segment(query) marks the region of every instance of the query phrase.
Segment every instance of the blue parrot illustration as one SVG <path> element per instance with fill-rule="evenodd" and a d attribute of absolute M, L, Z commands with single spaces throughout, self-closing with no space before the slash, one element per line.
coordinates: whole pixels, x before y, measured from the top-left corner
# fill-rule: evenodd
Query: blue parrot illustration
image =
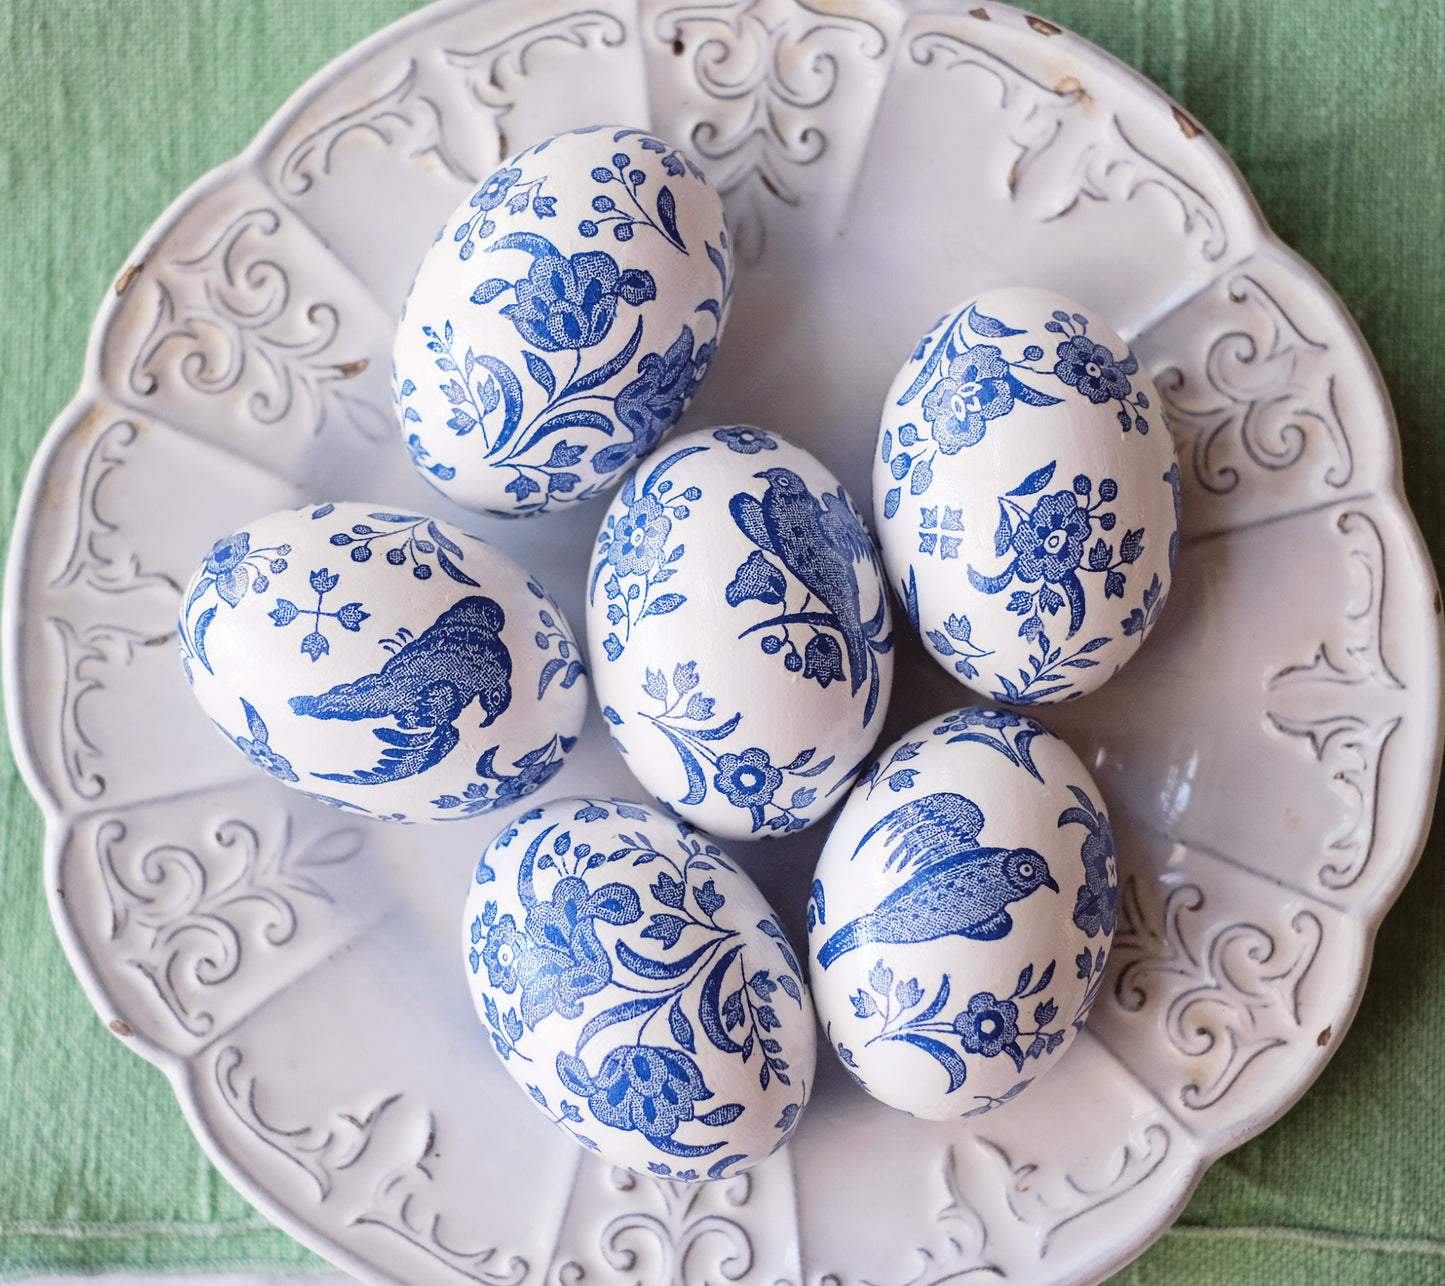
<path fill-rule="evenodd" d="M 882 830 L 892 849 L 882 869 L 904 871 L 916 866 L 918 870 L 870 911 L 840 928 L 821 947 L 817 957 L 822 968 L 864 943 L 919 943 L 953 935 L 986 942 L 1004 938 L 1014 925 L 1006 907 L 1043 887 L 1059 892 L 1043 856 L 1029 848 L 986 848 L 976 843 L 985 819 L 976 804 L 958 793 L 939 792 L 902 804 L 874 824 L 857 844 L 853 858 Z"/>
<path fill-rule="evenodd" d="M 891 647 L 891 636 L 882 640 L 875 638 L 883 623 L 886 597 L 881 598 L 877 612 L 867 623 L 861 619 L 860 591 L 854 564 L 864 560 L 876 566 L 876 554 L 867 533 L 849 505 L 841 486 L 836 493 L 825 492 L 820 503 L 800 476 L 787 468 L 773 467 L 753 475 L 768 482 L 761 499 L 744 492 L 733 495 L 728 507 L 739 528 L 762 550 L 775 554 L 799 582 L 828 609 L 845 646 L 852 693 L 856 694 L 866 677 L 871 687 L 864 723 L 871 718 L 876 702 L 879 678 L 872 651 L 887 652 Z"/>
<path fill-rule="evenodd" d="M 488 727 L 511 704 L 511 657 L 499 635 L 506 621 L 502 607 L 490 598 L 473 595 L 455 602 L 421 633 L 404 644 L 377 671 L 314 696 L 293 696 L 289 702 L 296 715 L 349 721 L 394 720 L 396 728 L 381 727 L 371 730 L 386 746 L 377 765 L 347 773 L 312 773 L 319 778 L 354 784 L 378 784 L 396 781 L 425 771 L 445 758 L 460 740 L 456 719 L 476 699 L 487 716 L 479 726 Z"/>

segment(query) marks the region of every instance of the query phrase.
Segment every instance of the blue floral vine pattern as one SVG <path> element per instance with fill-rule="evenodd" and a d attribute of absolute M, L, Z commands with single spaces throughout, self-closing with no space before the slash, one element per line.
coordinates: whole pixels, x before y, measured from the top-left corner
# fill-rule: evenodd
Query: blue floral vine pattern
<path fill-rule="evenodd" d="M 477 816 L 512 803 L 533 793 L 551 781 L 562 768 L 566 756 L 575 746 L 577 738 L 554 734 L 548 742 L 524 754 L 510 765 L 518 771 L 510 774 L 497 769 L 495 762 L 499 747 L 491 747 L 482 754 L 476 766 L 478 780 L 467 785 L 462 795 L 444 794 L 430 801 L 434 807 L 445 810 L 455 810 L 458 816 Z"/>
<path fill-rule="evenodd" d="M 994 341 L 1025 335 L 1028 330 L 980 313 L 971 303 L 951 317 L 942 318 L 918 346 L 911 359 L 923 365 L 895 404 L 904 408 L 922 395 L 919 412 L 922 423 L 906 422 L 881 434 L 878 452 L 896 484 L 884 496 L 884 516 L 891 519 L 900 507 L 905 482 L 911 495 L 921 497 L 930 490 L 937 455 L 952 456 L 982 440 L 990 424 L 1009 415 L 1019 404 L 1044 408 L 1065 399 L 1024 382 L 1053 379 L 1095 404 L 1115 403 L 1121 431 L 1147 434 L 1149 399 L 1130 379 L 1138 370 L 1138 361 L 1130 349 L 1120 358 L 1088 335 L 1088 320 L 1082 315 L 1055 310 L 1043 328 L 1057 338 L 1052 366 L 1040 344 L 1027 344 L 1019 360 L 1009 359 Z M 960 511 L 925 505 L 920 514 L 919 553 L 946 559 L 957 556 L 962 525 Z"/>
<path fill-rule="evenodd" d="M 601 644 L 610 662 L 620 658 L 635 626 L 648 617 L 667 615 L 686 603 L 685 594 L 653 592 L 676 574 L 675 563 L 685 555 L 684 542 L 667 549 L 674 525 L 690 517 L 690 505 L 702 498 L 702 492 L 693 485 L 673 497 L 673 483 L 664 476 L 678 462 L 706 448 L 693 446 L 671 453 L 650 470 L 639 489 L 635 474 L 629 476 L 618 496 L 626 511 L 620 515 L 609 512 L 598 535 L 596 561 L 589 589 L 589 604 L 595 604 L 599 582 L 608 603 L 606 616 L 613 629 Z"/>
<path fill-rule="evenodd" d="M 1075 924 L 1091 939 L 1103 934 L 1106 940 L 1095 948 L 1085 947 L 1076 958 L 1077 977 L 1088 984 L 1072 1022 L 1076 1028 L 1082 1028 L 1103 981 L 1109 942 L 1116 926 L 1119 899 L 1116 850 L 1109 818 L 1099 810 L 1083 789 L 1070 784 L 1069 788 L 1079 805 L 1065 809 L 1058 818 L 1058 826 L 1081 825 L 1086 831 L 1080 854 L 1085 874 L 1084 881 L 1078 888 L 1072 917 Z"/>
<path fill-rule="evenodd" d="M 239 698 L 247 720 L 250 737 L 239 737 L 232 734 L 217 722 L 217 727 L 252 763 L 277 779 L 289 783 L 297 783 L 299 779 L 290 762 L 269 745 L 269 732 L 265 722 L 252 704 L 244 698 Z"/>
<path fill-rule="evenodd" d="M 869 970 L 866 989 L 861 987 L 849 998 L 858 1019 L 879 1019 L 880 1029 L 867 1040 L 865 1047 L 882 1042 L 902 1042 L 925 1053 L 942 1067 L 949 1079 L 948 1093 L 956 1092 L 967 1082 L 968 1062 L 964 1055 L 987 1059 L 1007 1056 L 1021 1073 L 1028 1061 L 1053 1052 L 1063 1043 L 1067 1031 L 1055 1024 L 1059 1013 L 1056 1001 L 1041 994 L 1047 991 L 1055 973 L 1055 961 L 1049 961 L 1035 979 L 1035 964 L 1025 964 L 1010 995 L 1001 998 L 986 990 L 973 994 L 951 1018 L 943 1016 L 953 990 L 950 975 L 945 973 L 933 998 L 925 1003 L 925 991 L 916 978 L 896 979 L 892 970 L 880 958 Z M 1005 1100 L 989 1098 L 969 1116 L 992 1107 Z M 1020 1010 L 1038 996 L 1028 1020 Z M 1016 1086 L 1005 1098 L 1019 1092 Z"/>
<path fill-rule="evenodd" d="M 192 661 L 197 659 L 208 672 L 213 673 L 205 648 L 205 637 L 222 604 L 233 611 L 249 593 L 265 594 L 270 585 L 270 576 L 285 572 L 292 547 L 288 544 L 252 549 L 249 531 L 240 531 L 215 543 L 204 562 L 201 574 L 185 603 L 178 622 L 179 645 L 187 678 L 192 681 Z M 205 603 L 213 590 L 218 602 Z"/>
<path fill-rule="evenodd" d="M 421 425 L 421 416 L 414 406 L 406 403 L 417 391 L 416 383 L 409 378 L 401 383 L 396 398 L 397 406 L 401 413 L 402 430 L 406 435 L 404 445 L 412 462 L 413 466 L 425 474 L 432 483 L 452 481 L 457 474 L 454 467 L 435 461 L 423 443 L 418 432 L 407 430 L 410 424 Z"/>
<path fill-rule="evenodd" d="M 595 238 L 603 227 L 610 227 L 615 241 L 630 241 L 639 228 L 652 228 L 678 252 L 689 253 L 676 224 L 676 197 L 666 184 L 660 185 L 654 202 L 655 220 L 644 208 L 640 193 L 648 178 L 644 170 L 633 167 L 631 157 L 620 150 L 611 157 L 612 169 L 600 166 L 591 171 L 592 181 L 605 186 L 617 183 L 620 195 L 617 200 L 605 192 L 594 197 L 590 205 L 597 217 L 582 220 L 578 226 L 579 233 L 586 238 Z M 662 154 L 661 164 L 670 176 L 680 177 L 686 168 L 695 179 L 706 182 L 693 161 L 654 138 L 634 130 L 620 130 L 613 135 L 614 144 L 636 134 L 643 150 Z M 627 202 L 631 209 L 625 210 L 618 201 Z"/>
<path fill-rule="evenodd" d="M 475 213 L 459 225 L 454 234 L 460 260 L 464 262 L 471 258 L 479 242 L 491 236 L 497 225 L 487 216 L 505 202 L 508 213 L 521 214 L 531 205 L 533 215 L 540 219 L 554 217 L 556 198 L 542 194 L 546 176 L 518 185 L 523 172 L 517 167 L 503 167 L 492 174 L 470 198 L 469 206 Z"/>
<path fill-rule="evenodd" d="M 426 516 L 380 511 L 366 514 L 372 522 L 352 524 L 350 530 L 333 533 L 328 540 L 333 547 L 348 548 L 352 562 L 365 563 L 377 552 L 381 552 L 387 564 L 399 568 L 408 566 L 414 579 L 427 580 L 433 575 L 433 563 L 453 581 L 469 587 L 480 588 L 479 583 L 461 569 L 466 556 L 460 545 L 445 534 L 435 520 Z"/>
<path fill-rule="evenodd" d="M 707 797 L 709 785 L 735 807 L 749 812 L 754 833 L 764 828 L 787 833 L 804 828 L 808 819 L 797 815 L 815 802 L 818 790 L 809 784 L 796 786 L 786 804 L 777 798 L 786 778 L 809 780 L 819 777 L 834 764 L 834 755 L 816 761 L 816 748 L 803 749 L 787 764 L 773 765 L 767 751 L 755 746 L 736 752 L 718 752 L 713 745 L 730 737 L 742 723 L 741 712 L 717 721 L 714 698 L 703 695 L 695 661 L 675 665 L 671 679 L 661 670 L 647 669 L 643 690 L 661 709 L 638 712 L 669 741 L 679 756 L 689 787 L 679 806 L 696 806 Z"/>
<path fill-rule="evenodd" d="M 1012 711 L 978 707 L 973 707 L 949 713 L 932 731 L 932 735 L 946 738 L 946 744 L 970 742 L 987 746 L 1001 754 L 1010 762 L 1024 769 L 1040 782 L 1044 780 L 1031 757 L 1031 743 L 1036 737 L 1047 734 L 1047 730 L 1032 719 Z"/>
<path fill-rule="evenodd" d="M 862 723 L 866 726 L 876 713 L 881 681 L 877 658 L 892 651 L 893 634 L 883 634 L 887 609 L 886 593 L 869 619 L 863 620 L 857 563 L 862 562 L 876 572 L 880 568 L 872 542 L 841 487 L 816 498 L 798 473 L 776 466 L 755 474 L 767 484 L 761 497 L 738 491 L 728 502 L 736 526 L 756 547 L 736 570 L 724 593 L 728 605 L 735 608 L 754 601 L 781 610 L 743 628 L 740 640 L 761 631 L 759 642 L 764 654 L 781 656 L 786 669 L 827 688 L 833 681 L 847 679 L 855 696 L 866 681 L 868 688 Z M 790 605 L 793 583 L 803 588 L 802 600 Z M 805 635 L 801 650 L 792 632 L 795 626 Z"/>
<path fill-rule="evenodd" d="M 517 895 L 526 912 L 520 922 L 489 899 L 470 927 L 469 967 L 474 975 L 485 970 L 490 989 L 515 1002 L 505 1005 L 484 991 L 484 1014 L 499 1056 L 529 1060 L 519 1047 L 527 1034 L 556 1016 L 572 1021 L 583 1016 L 584 1001 L 617 983 L 627 997 L 589 1016 L 572 1047 L 556 1053 L 555 1074 L 577 1102 L 563 1098 L 554 1109 L 536 1087 L 531 1096 L 567 1128 L 584 1123 L 584 1112 L 602 1127 L 641 1133 L 654 1148 L 691 1161 L 726 1150 L 727 1139 L 687 1144 L 675 1136 L 687 1121 L 721 1132 L 747 1110 L 740 1102 L 705 1105 L 716 1097 L 699 1064 L 698 1040 L 711 1045 L 710 1060 L 721 1056 L 754 1067 L 760 1087 L 793 1086 L 789 1066 L 777 1037 L 779 1003 L 803 1004 L 799 965 L 778 923 L 766 919 L 757 926 L 779 950 L 769 967 L 751 958 L 739 932 L 717 923 L 727 897 L 717 889 L 715 871 L 737 871 L 718 849 L 681 823 L 674 843 L 659 849 L 643 829 L 618 833 L 619 846 L 611 852 L 593 848 L 555 821 L 532 837 L 518 866 Z M 661 820 L 638 807 L 614 800 L 582 800 L 573 821 L 598 822 L 613 815 L 645 824 Z M 627 927 L 645 920 L 638 939 L 656 946 L 636 949 L 620 938 L 609 951 L 597 926 Z M 657 879 L 608 880 L 608 868 L 620 863 L 631 869 L 652 865 Z M 494 844 L 502 848 L 516 842 L 521 826 L 543 815 L 532 809 Z M 718 1178 L 744 1154 L 730 1153 L 710 1163 L 706 1177 Z M 780 1145 L 797 1121 L 796 1109 L 777 1122 Z M 480 884 L 496 877 L 484 861 L 477 871 Z M 596 1148 L 592 1139 L 573 1130 L 583 1143 Z M 649 1040 L 655 1022 L 666 1028 Z"/>

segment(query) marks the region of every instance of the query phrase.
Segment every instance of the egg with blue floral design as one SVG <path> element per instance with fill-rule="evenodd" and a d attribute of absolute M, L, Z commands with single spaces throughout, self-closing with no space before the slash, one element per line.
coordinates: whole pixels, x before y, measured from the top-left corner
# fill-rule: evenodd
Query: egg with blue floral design
<path fill-rule="evenodd" d="M 1164 609 L 1179 541 L 1181 472 L 1157 391 L 1128 346 L 1095 311 L 1050 291 L 1015 286 L 971 297 L 946 315 L 921 339 L 889 389 L 882 414 L 873 470 L 873 496 L 884 560 L 913 626 L 936 661 L 967 686 L 996 700 L 1021 705 L 1064 701 L 1097 689 L 1136 652 Z"/>
<path fill-rule="evenodd" d="M 725 426 L 682 434 L 629 476 L 602 522 L 588 575 L 586 613 L 593 683 L 613 740 L 638 781 L 672 809 L 703 829 L 729 839 L 772 837 L 803 829 L 833 807 L 862 768 L 886 715 L 893 674 L 893 625 L 881 565 L 859 514 L 837 479 L 815 457 L 772 432 L 749 426 Z"/>
<path fill-rule="evenodd" d="M 181 660 L 192 691 L 204 712 L 240 754 L 276 780 L 326 803 L 387 821 L 461 820 L 510 804 L 551 782 L 578 738 L 589 696 L 584 664 L 571 627 L 538 581 L 495 547 L 433 517 L 352 502 L 316 504 L 266 515 L 216 542 L 184 591 L 178 625 Z"/>
<path fill-rule="evenodd" d="M 1065 742 L 1019 711 L 970 706 L 920 724 L 885 750 L 851 791 L 822 849 L 808 901 L 809 957 L 814 999 L 830 1046 L 856 1081 L 876 1099 L 913 1115 L 942 1120 L 980 1115 L 1016 1098 L 1064 1057 L 1099 993 L 1117 920 L 1118 884 L 1114 840 L 1106 805 L 1086 768 Z"/>
<path fill-rule="evenodd" d="M 505 1068 L 538 1108 L 583 1145 L 617 1166 L 676 1180 L 729 1179 L 761 1161 L 788 1141 L 812 1092 L 816 1051 L 815 1017 L 799 963 L 778 918 L 746 873 L 723 851 L 688 825 L 651 808 L 622 800 L 569 798 L 530 809 L 499 834 L 481 855 L 464 904 L 462 952 L 473 1003 Z"/>
<path fill-rule="evenodd" d="M 597 126 L 559 134 L 524 150 L 488 177 L 449 217 L 420 266 L 402 313 L 394 346 L 393 391 L 403 442 L 424 479 L 465 508 L 506 516 L 546 513 L 604 492 L 630 466 L 648 455 L 689 403 L 712 362 L 727 317 L 734 265 L 720 197 L 688 153 L 641 129 Z"/>

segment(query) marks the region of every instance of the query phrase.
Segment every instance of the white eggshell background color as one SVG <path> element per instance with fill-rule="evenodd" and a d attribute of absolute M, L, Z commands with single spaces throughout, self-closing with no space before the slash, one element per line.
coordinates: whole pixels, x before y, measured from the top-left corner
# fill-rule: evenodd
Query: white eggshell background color
<path fill-rule="evenodd" d="M 864 763 L 883 722 L 891 690 L 893 627 L 880 563 L 860 518 L 832 473 L 814 457 L 771 432 L 747 426 L 729 426 L 685 433 L 635 472 L 609 507 L 598 536 L 588 580 L 587 630 L 594 685 L 612 736 L 635 777 L 669 807 L 707 831 L 732 840 L 801 830 L 831 809 Z"/>
<path fill-rule="evenodd" d="M 1156 388 L 1129 348 L 1098 313 L 1054 292 L 1010 286 L 969 298 L 934 325 L 899 372 L 885 399 L 873 469 L 874 502 L 885 565 L 933 658 L 974 691 L 1010 703 L 1056 702 L 1090 692 L 1106 681 L 1135 653 L 1165 605 L 1179 539 L 1180 473 Z"/>
<path fill-rule="evenodd" d="M 831 1046 L 860 1084 L 879 1100 L 917 1116 L 942 1120 L 979 1114 L 1015 1097 L 1063 1058 L 1098 994 L 1116 921 L 1118 884 L 1112 828 L 1100 793 L 1079 758 L 1063 741 L 1020 713 L 979 707 L 956 710 L 920 725 L 887 749 L 850 794 L 823 848 L 808 904 L 809 954 L 815 1002 Z"/>
<path fill-rule="evenodd" d="M 529 810 L 493 840 L 480 859 L 465 902 L 463 953 L 473 1001 L 506 1068 L 537 1106 L 584 1145 L 618 1166 L 680 1180 L 733 1177 L 778 1149 L 790 1136 L 812 1090 L 816 1052 L 815 1017 L 800 967 L 776 915 L 743 869 L 686 823 L 628 801 L 569 798 Z"/>
<path fill-rule="evenodd" d="M 609 126 L 566 132 L 527 148 L 495 171 L 452 212 L 423 261 L 403 309 L 394 347 L 393 389 L 403 440 L 422 476 L 460 505 L 500 515 L 534 514 L 596 495 L 652 447 L 683 411 L 711 364 L 726 318 L 734 270 L 721 201 L 691 156 L 642 130 Z"/>
<path fill-rule="evenodd" d="M 576 640 L 557 606 L 530 574 L 497 549 L 445 522 L 361 502 L 310 505 L 265 515 L 216 544 L 183 593 L 179 629 L 182 662 L 198 703 L 225 736 L 261 770 L 324 802 L 389 821 L 464 819 L 514 801 L 552 780 L 575 742 L 587 710 L 587 681 Z"/>

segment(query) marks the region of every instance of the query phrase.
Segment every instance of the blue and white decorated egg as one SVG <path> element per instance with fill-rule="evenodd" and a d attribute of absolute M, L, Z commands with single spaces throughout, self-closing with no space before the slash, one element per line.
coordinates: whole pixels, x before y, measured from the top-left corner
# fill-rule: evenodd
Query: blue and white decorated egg
<path fill-rule="evenodd" d="M 541 1110 L 582 1144 L 618 1166 L 679 1180 L 731 1178 L 777 1150 L 790 1136 L 813 1088 L 816 1050 L 815 1018 L 798 960 L 772 908 L 740 866 L 686 823 L 626 800 L 554 799 L 523 814 L 484 850 L 465 901 L 463 951 L 472 999 L 507 1070 Z"/>
<path fill-rule="evenodd" d="M 1180 473 L 1156 388 L 1127 346 L 1096 313 L 1055 293 L 1029 288 L 1006 288 L 968 299 L 929 330 L 896 377 L 885 401 L 874 464 L 873 495 L 884 561 L 916 629 L 937 661 L 973 690 L 1015 705 L 1062 701 L 1095 690 L 1135 653 L 1165 605 L 1179 538 Z"/>
<path fill-rule="evenodd" d="M 561 612 L 533 577 L 494 547 L 436 519 L 358 503 L 335 503 L 272 513 L 217 542 L 184 591 L 178 628 L 183 666 L 200 706 L 238 751 L 279 781 L 330 804 L 390 821 L 463 819 L 511 803 L 551 781 L 574 744 L 585 715 L 588 688 L 578 645 Z"/>
<path fill-rule="evenodd" d="M 720 198 L 690 156 L 646 131 L 608 126 L 562 133 L 523 151 L 486 179 L 450 216 L 416 274 L 394 343 L 393 389 L 403 440 L 422 476 L 449 497 L 467 508 L 507 516 L 541 513 L 604 492 L 625 469 L 648 454 L 682 413 L 709 368 L 726 319 L 734 269 Z"/>
<path fill-rule="evenodd" d="M 978 1115 L 1013 1099 L 1062 1058 L 1085 1021 L 1102 983 L 1119 901 L 1114 842 L 1106 806 L 1083 763 L 1064 742 L 1019 712 L 979 707 L 956 710 L 919 726 L 888 748 L 853 789 L 824 844 L 808 903 L 810 971 L 815 1002 L 830 1045 L 859 1084 L 880 1101 L 916 1116 L 939 1120 Z"/>
<path fill-rule="evenodd" d="M 631 475 L 605 515 L 589 572 L 586 614 L 593 683 L 615 742 L 638 781 L 681 816 L 723 838 L 752 838 L 798 831 L 832 808 L 861 769 L 880 730 L 891 691 L 893 628 L 881 566 L 859 515 L 836 478 L 810 454 L 774 434 L 745 425 L 684 433 Z"/>

